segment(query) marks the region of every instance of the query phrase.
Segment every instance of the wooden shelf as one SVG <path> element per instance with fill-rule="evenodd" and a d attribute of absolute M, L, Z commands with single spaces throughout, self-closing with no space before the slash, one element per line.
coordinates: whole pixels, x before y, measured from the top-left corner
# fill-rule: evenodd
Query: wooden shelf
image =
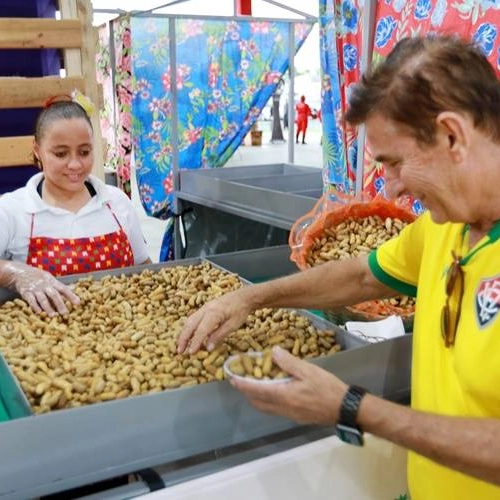
<path fill-rule="evenodd" d="M 76 88 L 90 98 L 97 108 L 102 107 L 102 88 L 97 84 L 95 61 L 96 37 L 92 22 L 92 6 L 89 0 L 59 0 L 60 19 L 30 18 L 0 18 L 0 49 L 61 49 L 63 56 L 66 77 L 55 76 L 39 77 L 0 77 L 0 109 L 16 109 L 42 107 L 45 100 L 49 97 L 62 94 L 69 94 Z M 0 167 L 32 164 L 31 154 L 33 141 L 33 136 L 0 138 Z M 104 181 L 103 150 L 98 108 L 90 118 L 94 129 L 94 154 L 95 158 L 94 173 Z"/>

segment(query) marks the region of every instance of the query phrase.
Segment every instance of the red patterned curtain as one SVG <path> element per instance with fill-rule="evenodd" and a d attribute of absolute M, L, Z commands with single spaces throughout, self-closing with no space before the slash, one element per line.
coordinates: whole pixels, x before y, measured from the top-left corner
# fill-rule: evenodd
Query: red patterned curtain
<path fill-rule="evenodd" d="M 458 1 L 438 0 L 385 0 L 377 3 L 373 60 L 373 64 L 377 64 L 387 56 L 397 42 L 403 38 L 422 35 L 429 33 L 450 34 L 456 34 L 475 42 L 482 50 L 489 59 L 493 67 L 500 73 L 500 38 L 499 34 L 500 18 L 500 2 L 496 0 L 462 0 Z M 364 190 L 373 194 L 383 190 L 385 185 L 383 167 L 370 159 L 369 154 L 365 153 Z M 417 211 L 421 208 L 416 201 L 414 209 Z"/>

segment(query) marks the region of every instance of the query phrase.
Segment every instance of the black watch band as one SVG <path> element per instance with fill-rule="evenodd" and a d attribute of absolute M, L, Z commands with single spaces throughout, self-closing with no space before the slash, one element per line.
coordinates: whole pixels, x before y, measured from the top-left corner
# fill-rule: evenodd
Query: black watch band
<path fill-rule="evenodd" d="M 356 427 L 361 431 L 357 423 L 357 416 L 361 400 L 368 391 L 360 386 L 355 385 L 351 385 L 346 392 L 342 401 L 340 409 L 339 424 L 351 427 Z"/>
<path fill-rule="evenodd" d="M 364 442 L 363 433 L 362 429 L 357 424 L 357 417 L 360 404 L 363 397 L 368 391 L 361 387 L 355 385 L 351 385 L 346 392 L 343 398 L 339 412 L 339 419 L 335 427 L 336 435 L 343 441 L 356 446 L 363 446 Z"/>

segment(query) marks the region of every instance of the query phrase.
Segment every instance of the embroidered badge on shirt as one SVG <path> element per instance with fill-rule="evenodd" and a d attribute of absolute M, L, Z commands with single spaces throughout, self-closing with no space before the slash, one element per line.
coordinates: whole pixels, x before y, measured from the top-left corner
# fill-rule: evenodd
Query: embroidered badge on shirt
<path fill-rule="evenodd" d="M 486 327 L 489 323 L 495 319 L 500 309 L 500 276 L 495 276 L 497 277 L 485 279 L 481 281 L 477 290 L 475 299 L 476 307 L 476 317 L 481 328 Z"/>

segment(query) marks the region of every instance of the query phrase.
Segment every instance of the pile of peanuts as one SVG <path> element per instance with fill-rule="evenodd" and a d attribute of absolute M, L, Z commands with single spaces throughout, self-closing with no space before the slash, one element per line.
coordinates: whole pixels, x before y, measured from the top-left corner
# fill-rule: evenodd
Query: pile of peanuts
<path fill-rule="evenodd" d="M 341 260 L 355 256 L 368 253 L 372 250 L 377 248 L 383 243 L 397 235 L 408 224 L 399 219 L 385 218 L 385 220 L 378 216 L 369 216 L 369 217 L 358 219 L 349 218 L 338 225 L 325 229 L 322 237 L 315 240 L 309 251 L 307 259 L 308 266 L 311 267 L 332 260 Z"/>
<path fill-rule="evenodd" d="M 207 263 L 197 265 L 164 267 L 157 272 L 149 270 L 129 276 L 107 276 L 98 281 L 89 276 L 80 280 L 72 287 L 82 302 L 77 306 L 68 305 L 69 315 L 50 317 L 44 314 L 35 314 L 23 300 L 15 299 L 0 306 L 0 350 L 20 383 L 35 413 L 41 413 L 56 409 L 73 407 L 173 388 L 192 386 L 224 378 L 222 365 L 228 356 L 250 350 L 260 351 L 277 344 L 301 357 L 315 357 L 340 351 L 333 332 L 319 330 L 306 318 L 293 311 L 281 309 L 261 309 L 250 315 L 243 326 L 229 336 L 212 352 L 202 350 L 192 355 L 177 355 L 177 337 L 187 316 L 211 299 L 242 286 L 238 276 L 216 268 Z"/>
<path fill-rule="evenodd" d="M 227 368 L 231 374 L 237 375 L 241 377 L 260 380 L 277 380 L 289 378 L 289 375 L 281 369 L 278 365 L 274 363 L 271 349 L 265 349 L 264 353 L 246 353 L 236 356 L 227 363 Z"/>
<path fill-rule="evenodd" d="M 308 268 L 333 260 L 341 260 L 369 253 L 372 250 L 377 248 L 385 242 L 396 236 L 408 223 L 396 218 L 388 217 L 384 219 L 377 215 L 358 219 L 348 218 L 338 225 L 325 229 L 321 238 L 316 238 L 309 251 L 307 258 Z M 414 307 L 415 303 L 414 299 L 406 296 L 401 296 L 379 301 L 397 307 Z"/>

